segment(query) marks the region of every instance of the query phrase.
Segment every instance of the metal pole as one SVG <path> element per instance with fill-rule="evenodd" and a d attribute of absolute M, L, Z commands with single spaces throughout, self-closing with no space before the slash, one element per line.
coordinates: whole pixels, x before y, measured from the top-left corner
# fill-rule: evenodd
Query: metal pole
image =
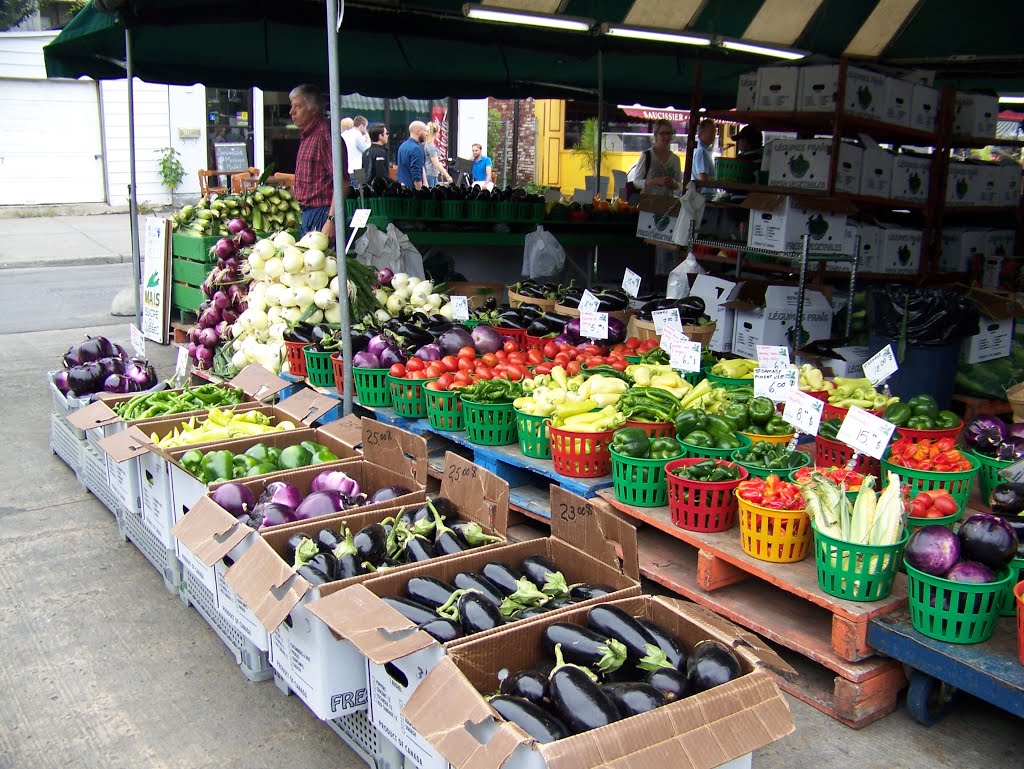
<path fill-rule="evenodd" d="M 603 51 L 599 48 L 597 53 L 598 85 L 598 101 L 595 174 L 595 191 L 603 197 L 605 190 L 600 189 L 603 136 L 604 104 L 603 59 Z M 596 244 L 594 248 L 589 282 L 591 285 L 597 281 L 599 264 L 599 248 Z"/>
<path fill-rule="evenodd" d="M 517 177 L 518 165 L 519 135 L 520 125 L 520 99 L 514 99 L 513 126 L 512 151 L 512 161 L 513 175 Z M 513 184 L 519 179 L 516 179 Z"/>
<path fill-rule="evenodd" d="M 139 236 L 137 196 L 135 128 L 134 117 L 134 91 L 133 86 L 134 68 L 130 27 L 126 23 L 125 32 L 126 66 L 128 111 L 129 163 L 130 178 L 129 191 L 129 207 L 134 289 L 133 298 L 135 309 L 136 326 L 141 332 L 142 326 L 142 306 L 140 298 L 142 281 L 141 274 L 140 240 Z"/>
<path fill-rule="evenodd" d="M 339 303 L 341 311 L 342 356 L 344 363 L 343 404 L 343 416 L 349 415 L 352 410 L 352 351 L 350 331 L 350 306 L 347 289 L 348 284 L 345 246 L 347 240 L 342 162 L 343 145 L 339 128 L 341 105 L 338 46 L 337 9 L 337 0 L 326 0 L 326 18 L 329 80 L 330 120 L 333 166 L 334 209 L 336 218 L 336 243 L 338 262 Z"/>

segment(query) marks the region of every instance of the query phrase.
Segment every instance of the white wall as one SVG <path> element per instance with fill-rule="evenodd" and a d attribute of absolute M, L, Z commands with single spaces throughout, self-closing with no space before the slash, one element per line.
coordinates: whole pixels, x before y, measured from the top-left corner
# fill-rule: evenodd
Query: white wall
<path fill-rule="evenodd" d="M 457 156 L 466 159 L 472 158 L 472 144 L 477 143 L 482 144 L 484 154 L 488 153 L 487 140 L 487 126 L 488 100 L 486 99 L 458 100 L 458 139 Z"/>
<path fill-rule="evenodd" d="M 198 170 L 206 167 L 207 158 L 206 103 L 206 89 L 202 84 L 189 86 L 172 86 L 168 88 L 170 144 L 181 154 L 179 158 L 186 170 L 186 175 L 174 194 L 178 196 L 185 195 L 196 198 L 199 194 Z M 183 128 L 199 130 L 199 138 L 181 138 L 178 131 Z"/>
<path fill-rule="evenodd" d="M 170 144 L 168 86 L 148 84 L 136 79 L 134 83 L 134 104 L 137 188 L 137 200 L 156 204 L 171 203 L 170 193 L 161 185 L 158 169 L 158 150 Z M 127 80 L 101 81 L 101 104 L 106 144 L 106 168 L 109 196 L 111 205 L 122 205 L 127 201 L 130 179 Z"/>
<path fill-rule="evenodd" d="M 56 32 L 0 32 L 0 77 L 24 79 L 45 79 L 46 75 L 42 49 L 47 44 L 55 37 Z"/>

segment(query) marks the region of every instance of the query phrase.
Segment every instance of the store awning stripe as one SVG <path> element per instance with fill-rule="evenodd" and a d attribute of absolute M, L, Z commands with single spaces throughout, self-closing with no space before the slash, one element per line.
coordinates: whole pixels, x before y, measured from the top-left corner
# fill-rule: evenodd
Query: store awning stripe
<path fill-rule="evenodd" d="M 765 0 L 743 35 L 747 39 L 791 47 L 802 35 L 808 24 L 824 3 L 824 0 Z"/>
<path fill-rule="evenodd" d="M 875 9 L 861 27 L 844 51 L 847 55 L 871 57 L 880 57 L 904 28 L 923 0 L 880 0 Z"/>

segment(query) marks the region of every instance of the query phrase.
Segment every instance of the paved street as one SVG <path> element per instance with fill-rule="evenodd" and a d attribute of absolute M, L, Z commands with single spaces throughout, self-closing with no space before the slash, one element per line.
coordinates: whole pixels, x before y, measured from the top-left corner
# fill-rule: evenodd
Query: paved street
<path fill-rule="evenodd" d="M 70 322 L 77 327 L 110 324 L 114 319 L 110 314 L 111 302 L 117 291 L 130 285 L 132 280 L 132 268 L 130 264 L 99 263 L 76 266 L 50 265 L 39 267 L 0 270 L 0 305 L 5 311 L 0 314 L 0 334 L 6 334 L 67 328 Z"/>

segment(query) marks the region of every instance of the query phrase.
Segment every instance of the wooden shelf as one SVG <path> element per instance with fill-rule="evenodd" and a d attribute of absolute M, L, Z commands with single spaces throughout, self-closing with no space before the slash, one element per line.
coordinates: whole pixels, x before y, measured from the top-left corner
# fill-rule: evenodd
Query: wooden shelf
<path fill-rule="evenodd" d="M 837 191 L 830 195 L 823 191 L 803 189 L 796 187 L 780 187 L 722 180 L 723 181 L 697 182 L 697 186 L 724 190 L 730 192 L 755 194 L 757 193 L 800 196 L 807 197 L 827 197 L 831 199 L 844 200 L 856 205 L 873 208 L 918 210 L 923 211 L 928 208 L 927 202 L 906 201 L 874 197 Z"/>
<path fill-rule="evenodd" d="M 1024 140 L 1016 140 L 1004 139 L 996 137 L 972 137 L 954 136 L 949 141 L 950 148 L 984 148 L 989 146 L 1002 147 L 1024 147 Z"/>
<path fill-rule="evenodd" d="M 836 118 L 835 112 L 709 111 L 701 115 L 720 120 L 753 125 L 761 130 L 779 132 L 833 134 Z M 862 133 L 868 134 L 880 143 L 893 144 L 904 144 L 913 143 L 925 146 L 935 146 L 939 139 L 936 133 L 840 113 L 838 117 L 841 136 L 854 137 Z"/>

